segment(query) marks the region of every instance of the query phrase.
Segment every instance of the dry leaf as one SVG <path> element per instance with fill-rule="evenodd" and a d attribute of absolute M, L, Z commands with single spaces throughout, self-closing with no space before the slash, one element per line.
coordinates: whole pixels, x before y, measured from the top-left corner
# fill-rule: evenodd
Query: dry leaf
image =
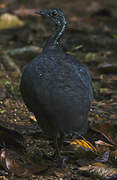
<path fill-rule="evenodd" d="M 5 147 L 9 148 L 14 149 L 20 152 L 24 152 L 25 150 L 26 144 L 25 140 L 23 136 L 17 132 L 13 130 L 11 130 L 7 128 L 0 126 L 0 145 L 1 147 Z"/>
<path fill-rule="evenodd" d="M 115 160 L 117 160 L 117 148 L 116 150 L 111 152 L 111 156 L 114 157 Z"/>
<path fill-rule="evenodd" d="M 100 162 L 107 162 L 109 158 L 109 152 L 108 151 L 106 152 L 100 156 L 98 156 L 95 160 L 95 161 Z"/>
<path fill-rule="evenodd" d="M 17 16 L 10 14 L 7 13 L 3 14 L 0 18 L 0 30 L 7 29 L 15 28 L 20 27 L 24 25 L 23 21 L 21 21 Z"/>
<path fill-rule="evenodd" d="M 117 73 L 117 64 L 100 64 L 98 67 L 99 70 L 103 73 Z"/>
<path fill-rule="evenodd" d="M 97 176 L 100 178 L 109 179 L 113 180 L 111 179 L 117 179 L 117 169 L 115 168 L 111 168 L 102 163 L 95 163 L 91 164 L 91 165 L 78 168 L 80 171 L 86 171 L 90 174 L 94 174 L 92 175 Z"/>
<path fill-rule="evenodd" d="M 34 122 L 38 122 L 37 121 L 34 115 L 31 114 L 30 117 L 30 119 L 34 121 Z"/>
<path fill-rule="evenodd" d="M 113 147 L 113 145 L 105 142 L 101 140 L 99 140 L 94 142 L 96 143 L 94 144 L 99 145 L 106 146 Z"/>
<path fill-rule="evenodd" d="M 116 143 L 117 145 L 117 138 L 116 140 L 117 134 L 117 125 L 112 125 L 108 123 L 102 123 L 96 124 L 97 123 L 93 124 L 90 128 L 95 131 L 102 134 L 109 142 L 115 145 Z"/>
<path fill-rule="evenodd" d="M 9 172 L 10 172 L 18 176 L 29 176 L 33 174 L 38 174 L 42 171 L 46 170 L 47 168 L 47 164 L 43 163 L 40 160 L 39 164 L 37 164 L 33 162 L 32 162 L 28 159 L 28 155 L 26 153 L 24 154 L 19 154 L 15 151 L 9 150 L 11 149 L 7 149 L 3 148 L 5 149 L 1 149 L 0 154 L 0 163 L 3 168 Z"/>

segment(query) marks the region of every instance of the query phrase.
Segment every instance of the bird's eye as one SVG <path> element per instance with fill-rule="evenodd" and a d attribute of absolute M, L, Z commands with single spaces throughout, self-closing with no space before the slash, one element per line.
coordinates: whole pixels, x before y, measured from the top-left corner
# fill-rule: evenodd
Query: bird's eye
<path fill-rule="evenodd" d="M 57 11 L 53 11 L 52 14 L 52 16 L 56 16 L 57 15 Z"/>

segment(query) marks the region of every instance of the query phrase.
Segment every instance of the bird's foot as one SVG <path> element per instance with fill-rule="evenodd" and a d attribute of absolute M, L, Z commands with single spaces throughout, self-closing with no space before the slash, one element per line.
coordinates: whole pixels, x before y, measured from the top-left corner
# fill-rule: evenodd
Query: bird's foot
<path fill-rule="evenodd" d="M 68 159 L 67 157 L 62 156 L 58 158 L 58 164 L 57 162 L 58 166 L 58 167 L 63 168 L 68 168 L 68 166 L 66 162 Z"/>

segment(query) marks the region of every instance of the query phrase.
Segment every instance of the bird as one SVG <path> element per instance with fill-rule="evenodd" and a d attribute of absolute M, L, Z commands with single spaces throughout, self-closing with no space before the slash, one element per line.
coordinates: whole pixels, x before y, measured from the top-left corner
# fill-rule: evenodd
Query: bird
<path fill-rule="evenodd" d="M 66 162 L 66 158 L 61 155 L 65 135 L 70 133 L 75 134 L 75 133 L 79 136 L 86 134 L 88 127 L 88 113 L 91 107 L 93 98 L 93 93 L 92 82 L 90 74 L 85 65 L 78 60 L 75 56 L 68 54 L 64 51 L 60 44 L 60 41 L 67 27 L 68 23 L 68 19 L 63 10 L 59 8 L 53 8 L 49 9 L 39 10 L 35 12 L 38 15 L 48 18 L 49 21 L 53 21 L 56 25 L 56 29 L 48 39 L 43 48 L 43 51 L 25 66 L 22 75 L 20 85 L 20 90 L 25 104 L 30 112 L 34 113 L 40 128 L 49 136 L 52 136 L 55 144 L 55 153 L 57 158 L 57 162 L 58 166 L 63 167 L 67 166 Z"/>

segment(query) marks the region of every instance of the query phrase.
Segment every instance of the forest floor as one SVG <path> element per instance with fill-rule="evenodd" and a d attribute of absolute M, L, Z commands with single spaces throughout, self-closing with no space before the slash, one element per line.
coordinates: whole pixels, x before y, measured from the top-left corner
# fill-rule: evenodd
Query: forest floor
<path fill-rule="evenodd" d="M 0 179 L 6 180 L 11 178 L 16 180 L 20 179 L 37 180 L 45 179 L 43 180 L 66 179 L 80 180 L 109 179 L 117 179 L 117 167 L 116 163 L 117 157 L 117 144 L 116 131 L 111 128 L 116 128 L 117 122 L 117 3 L 110 0 L 97 1 L 89 0 L 85 1 L 77 0 L 73 2 L 64 0 L 60 1 L 37 0 L 33 0 L 29 2 L 13 0 L 11 1 L 5 0 L 7 1 L 0 4 L 0 8 L 3 7 L 3 12 L 11 12 L 16 15 L 24 22 L 24 26 L 16 29 L 0 30 L 0 92 L 0 126 L 15 130 L 25 138 L 27 155 L 23 160 L 28 157 L 39 166 L 37 172 L 41 172 L 38 174 L 31 174 L 24 176 L 17 176 L 12 174 L 10 178 L 8 171 L 3 169 L 6 167 L 5 163 L 1 162 Z M 21 74 L 24 65 L 26 64 L 40 52 L 41 52 L 45 41 L 52 32 L 51 26 L 48 22 L 30 13 L 37 9 L 50 8 L 53 7 L 59 7 L 63 9 L 69 17 L 69 27 L 64 36 L 62 43 L 62 45 L 65 51 L 75 56 L 88 67 L 92 78 L 94 90 L 94 95 L 93 108 L 89 115 L 89 121 L 91 125 L 95 123 L 104 125 L 106 133 L 99 127 L 100 134 L 90 129 L 85 138 L 92 143 L 98 149 L 98 153 L 86 151 L 81 148 L 71 146 L 69 137 L 66 137 L 64 144 L 63 154 L 69 156 L 68 164 L 68 168 L 64 169 L 57 168 L 55 160 L 51 158 L 54 152 L 52 145 L 52 140 L 41 132 L 34 117 L 27 109 L 22 99 L 19 89 Z M 98 166 L 94 159 L 105 152 L 109 152 L 110 156 L 108 162 L 98 162 Z M 10 154 L 9 146 L 3 144 L 4 138 L 0 129 L 0 147 L 5 149 Z M 109 145 L 95 144 L 99 140 L 101 140 Z M 111 173 L 106 175 L 105 167 Z M 102 175 L 98 171 L 102 166 Z M 93 171 L 90 171 L 89 166 L 91 164 Z M 20 168 L 18 174 L 23 174 Z M 1 155 L 0 151 L 0 161 L 2 161 Z M 31 166 L 32 168 L 37 168 L 37 166 Z M 83 171 L 83 166 L 87 169 Z M 5 134 L 6 138 L 10 135 Z M 27 49 L 24 52 L 22 48 Z M 110 125 L 110 129 L 106 126 Z M 14 156 L 9 155 L 14 159 Z M 107 137 L 105 141 L 104 136 Z"/>

